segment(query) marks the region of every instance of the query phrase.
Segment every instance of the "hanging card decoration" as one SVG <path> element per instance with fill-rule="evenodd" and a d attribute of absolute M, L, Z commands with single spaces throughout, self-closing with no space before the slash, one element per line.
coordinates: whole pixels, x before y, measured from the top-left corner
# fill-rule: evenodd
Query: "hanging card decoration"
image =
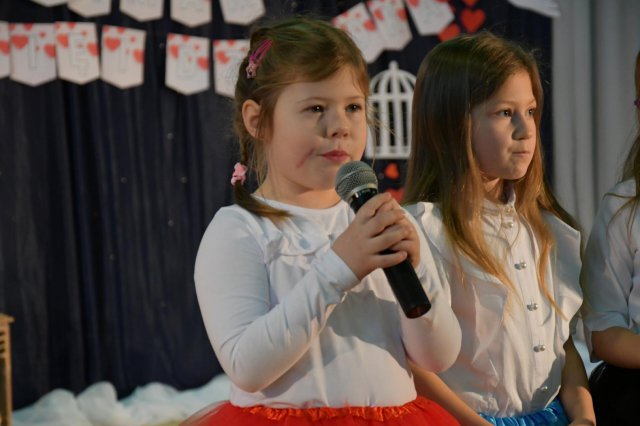
<path fill-rule="evenodd" d="M 215 93 L 233 98 L 238 74 L 238 68 L 241 62 L 248 52 L 249 46 L 249 40 L 214 40 L 212 44 L 213 59 L 214 65 L 214 77 Z"/>
<path fill-rule="evenodd" d="M 59 78 L 80 84 L 82 84 L 98 79 L 100 75 L 98 59 L 98 48 L 96 36 L 95 23 L 58 22 L 55 24 L 56 36 L 57 66 Z"/>
<path fill-rule="evenodd" d="M 101 48 L 102 56 L 101 60 L 102 70 L 102 80 L 122 89 L 140 85 L 143 83 L 144 58 L 144 52 L 146 32 L 141 30 L 104 25 L 102 29 L 102 44 Z"/>
<path fill-rule="evenodd" d="M 32 86 L 36 86 L 55 79 L 56 75 L 56 51 L 54 37 L 54 24 L 10 23 L 9 27 L 10 41 L 11 79 Z"/>
<path fill-rule="evenodd" d="M 55 6 L 67 3 L 67 0 L 32 0 L 32 1 L 41 5 L 50 7 L 51 6 Z"/>
<path fill-rule="evenodd" d="M 10 52 L 9 31 L 8 23 L 0 20 L 0 78 L 4 78 L 10 75 L 10 60 L 9 56 Z"/>
<path fill-rule="evenodd" d="M 431 35 L 440 33 L 448 24 L 454 20 L 454 15 L 450 5 L 447 1 L 431 0 L 404 0 L 418 32 L 421 35 Z"/>
<path fill-rule="evenodd" d="M 265 14 L 265 8 L 263 0 L 220 0 L 220 5 L 224 21 L 230 24 L 247 25 Z"/>
<path fill-rule="evenodd" d="M 84 17 L 92 17 L 106 15 L 110 14 L 111 10 L 111 0 L 68 0 L 68 8 L 78 14 Z"/>
<path fill-rule="evenodd" d="M 338 16 L 332 20 L 333 25 L 344 30 L 350 34 L 356 44 L 361 50 L 366 61 L 369 63 L 373 62 L 380 54 L 384 48 L 384 42 L 366 8 L 364 3 L 360 3 Z"/>
<path fill-rule="evenodd" d="M 134 18 L 139 21 L 145 21 L 159 19 L 163 16 L 163 8 L 164 4 L 163 0 L 120 0 L 120 10 L 124 13 Z"/>
<path fill-rule="evenodd" d="M 511 4 L 517 7 L 530 10 L 551 18 L 556 18 L 561 16 L 561 12 L 557 0 L 508 0 Z"/>
<path fill-rule="evenodd" d="M 401 0 L 369 0 L 367 4 L 374 19 L 379 32 L 384 40 L 384 47 L 388 49 L 399 50 L 403 49 L 410 41 L 412 36 L 408 21 L 405 7 Z"/>
<path fill-rule="evenodd" d="M 169 33 L 167 39 L 167 43 L 166 68 L 165 73 L 167 86 L 183 94 L 192 94 L 209 89 L 209 39 L 205 38 Z"/>
<path fill-rule="evenodd" d="M 171 0 L 171 18 L 176 21 L 191 27 L 205 24 L 211 21 L 211 0 Z"/>

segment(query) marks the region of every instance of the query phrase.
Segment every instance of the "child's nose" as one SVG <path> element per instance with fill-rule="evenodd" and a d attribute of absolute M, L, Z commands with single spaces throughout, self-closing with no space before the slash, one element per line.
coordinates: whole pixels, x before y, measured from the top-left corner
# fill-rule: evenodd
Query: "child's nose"
<path fill-rule="evenodd" d="M 514 133 L 515 139 L 527 139 L 531 138 L 534 134 L 535 128 L 535 123 L 533 118 L 527 117 L 519 117 L 517 120 L 516 127 Z"/>
<path fill-rule="evenodd" d="M 346 137 L 349 133 L 349 124 L 346 115 L 343 113 L 337 112 L 329 118 L 328 129 L 328 133 L 331 138 L 335 138 Z"/>

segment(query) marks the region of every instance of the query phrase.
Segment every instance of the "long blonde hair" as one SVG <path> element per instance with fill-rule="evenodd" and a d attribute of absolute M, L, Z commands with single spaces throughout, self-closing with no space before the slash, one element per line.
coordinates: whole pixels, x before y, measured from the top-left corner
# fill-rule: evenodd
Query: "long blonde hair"
<path fill-rule="evenodd" d="M 530 77 L 534 96 L 537 103 L 534 118 L 537 131 L 536 149 L 531 163 L 524 177 L 512 183 L 516 196 L 516 209 L 532 227 L 540 247 L 540 256 L 537 262 L 537 272 L 541 290 L 556 309 L 559 309 L 546 285 L 544 271 L 548 265 L 554 238 L 543 217 L 543 211 L 550 212 L 577 229 L 577 223 L 559 204 L 544 178 L 542 150 L 539 131 L 543 104 L 543 90 L 536 61 L 533 55 L 516 44 L 487 32 L 483 32 L 473 35 L 463 35 L 442 43 L 433 48 L 423 61 L 418 72 L 413 101 L 412 120 L 412 144 L 405 189 L 405 204 L 426 201 L 439 203 L 448 237 L 457 253 L 463 254 L 488 273 L 494 275 L 509 287 L 513 288 L 502 262 L 489 247 L 482 232 L 481 219 L 482 204 L 485 194 L 480 170 L 472 148 L 471 137 L 471 110 L 494 95 L 511 75 L 520 71 L 526 71 Z"/>
<path fill-rule="evenodd" d="M 303 17 L 293 17 L 255 28 L 251 36 L 249 52 L 240 65 L 235 91 L 234 129 L 239 141 L 240 161 L 252 171 L 259 185 L 263 182 L 268 170 L 264 140 L 270 134 L 275 105 L 283 89 L 292 83 L 321 81 L 346 66 L 350 67 L 354 73 L 358 85 L 367 100 L 369 93 L 369 80 L 367 66 L 361 52 L 350 37 L 343 31 L 322 20 Z M 278 221 L 289 216 L 286 212 L 274 208 L 253 197 L 242 183 L 238 182 L 234 185 L 234 198 L 236 203 L 252 213 Z M 256 137 L 251 136 L 245 127 L 242 115 L 242 106 L 245 101 L 250 99 L 261 105 Z M 271 45 L 258 66 L 255 78 L 248 78 L 245 69 L 251 54 L 266 40 L 271 40 Z"/>

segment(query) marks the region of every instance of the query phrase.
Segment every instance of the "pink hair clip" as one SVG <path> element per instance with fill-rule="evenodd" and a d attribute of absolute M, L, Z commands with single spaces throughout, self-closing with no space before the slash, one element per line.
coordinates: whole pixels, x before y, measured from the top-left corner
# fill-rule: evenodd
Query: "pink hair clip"
<path fill-rule="evenodd" d="M 244 184 L 246 177 L 247 167 L 239 162 L 234 165 L 234 171 L 232 175 L 231 182 L 232 185 L 235 185 L 236 182 L 241 182 L 239 183 Z"/>
<path fill-rule="evenodd" d="M 252 79 L 256 77 L 258 67 L 272 44 L 272 39 L 264 39 L 260 44 L 249 57 L 249 62 L 246 68 L 247 79 Z"/>

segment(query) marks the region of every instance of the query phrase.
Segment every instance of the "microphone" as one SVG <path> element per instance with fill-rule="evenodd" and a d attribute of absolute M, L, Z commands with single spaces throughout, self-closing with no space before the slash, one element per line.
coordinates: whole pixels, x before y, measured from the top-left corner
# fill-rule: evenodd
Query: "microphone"
<path fill-rule="evenodd" d="M 431 304 L 409 259 L 405 259 L 404 261 L 396 265 L 383 269 L 394 294 L 403 311 L 408 318 L 417 318 L 430 310 Z M 371 167 L 362 161 L 352 161 L 341 166 L 336 175 L 336 190 L 341 199 L 347 202 L 355 212 L 370 199 L 378 193 L 378 183 L 376 175 Z M 388 249 L 381 252 L 384 254 L 393 253 Z"/>

